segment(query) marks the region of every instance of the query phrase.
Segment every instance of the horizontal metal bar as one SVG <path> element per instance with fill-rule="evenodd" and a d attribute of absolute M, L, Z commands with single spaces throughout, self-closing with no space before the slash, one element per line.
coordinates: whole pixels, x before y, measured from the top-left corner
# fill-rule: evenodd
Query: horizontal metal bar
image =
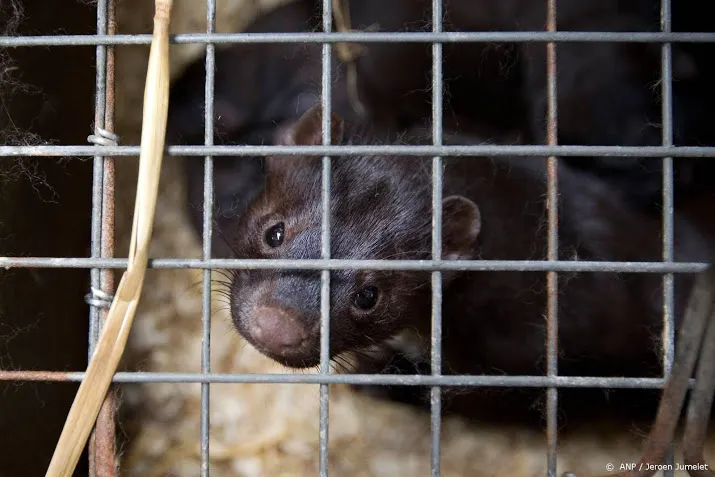
<path fill-rule="evenodd" d="M 120 383 L 279 383 L 302 384 L 407 385 L 413 386 L 510 387 L 556 387 L 571 388 L 654 389 L 661 388 L 664 384 L 664 378 L 583 377 L 567 376 L 505 376 L 401 375 L 329 374 L 276 374 L 182 373 L 118 372 L 113 376 L 113 382 Z M 0 381 L 35 381 L 80 382 L 86 373 L 80 372 L 15 371 L 0 371 Z M 690 379 L 690 385 L 694 385 L 694 380 Z"/>
<path fill-rule="evenodd" d="M 689 262 L 611 262 L 607 261 L 491 260 L 352 260 L 330 259 L 294 260 L 262 259 L 166 259 L 149 259 L 148 267 L 159 269 L 297 269 L 306 270 L 337 270 L 354 269 L 377 270 L 432 271 L 544 271 L 569 272 L 617 272 L 640 273 L 696 273 L 707 269 L 707 263 Z M 112 268 L 119 269 L 127 267 L 127 259 L 115 258 L 53 258 L 31 257 L 0 257 L 0 268 Z"/>
<path fill-rule="evenodd" d="M 85 373 L 48 371 L 20 371 L 0 370 L 0 381 L 28 381 L 53 382 L 80 381 Z M 78 377 L 81 373 L 82 376 Z"/>
<path fill-rule="evenodd" d="M 354 42 L 372 43 L 377 42 L 423 42 L 428 43 L 489 42 L 636 42 L 671 43 L 686 42 L 690 43 L 715 42 L 715 33 L 703 32 L 575 32 L 563 31 L 557 32 L 535 31 L 491 31 L 485 32 L 349 32 L 247 33 L 188 33 L 172 35 L 169 42 L 177 44 L 199 43 L 291 43 L 298 42 L 321 43 Z M 125 35 L 8 36 L 0 37 L 0 46 L 5 47 L 36 46 L 84 46 L 107 45 L 148 45 L 151 41 L 151 34 Z"/>
<path fill-rule="evenodd" d="M 299 156 L 363 156 L 394 155 L 432 157 L 437 155 L 442 156 L 558 156 L 565 157 L 580 156 L 603 157 L 715 157 L 715 147 L 689 146 L 685 147 L 643 146 L 576 146 L 514 145 L 455 145 L 445 146 L 423 145 L 368 145 L 316 146 L 219 145 L 211 146 L 196 145 L 188 146 L 168 146 L 165 153 L 172 156 L 214 156 L 218 159 L 222 156 L 265 156 L 276 155 Z M 47 157 L 83 157 L 100 155 L 111 156 L 139 156 L 140 146 L 124 146 L 36 145 L 34 146 L 0 146 L 0 157 L 42 156 Z"/>

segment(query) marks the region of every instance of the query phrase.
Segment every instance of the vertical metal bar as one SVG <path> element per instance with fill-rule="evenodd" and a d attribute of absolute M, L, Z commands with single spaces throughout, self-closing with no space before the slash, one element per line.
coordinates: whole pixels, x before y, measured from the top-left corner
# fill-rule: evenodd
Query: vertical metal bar
<path fill-rule="evenodd" d="M 670 374 L 674 358 L 675 327 L 674 322 L 674 276 L 671 272 L 663 275 L 663 330 L 662 334 L 664 355 L 663 355 L 664 377 Z M 673 211 L 673 157 L 663 157 L 663 262 L 673 262 L 674 234 Z M 661 48 L 662 80 L 662 140 L 663 146 L 673 146 L 672 108 L 672 48 L 670 43 L 664 43 Z M 671 32 L 671 0 L 661 0 L 661 31 L 666 32 Z M 664 477 L 673 477 L 674 452 L 671 444 L 665 463 L 672 464 L 664 472 Z"/>
<path fill-rule="evenodd" d="M 673 208 L 673 157 L 663 157 L 663 262 L 673 262 L 674 235 Z M 670 43 L 663 43 L 662 48 L 662 90 L 662 140 L 663 146 L 673 146 L 672 108 L 672 49 Z M 669 374 L 673 363 L 674 351 L 674 318 L 673 314 L 674 306 L 673 274 L 669 273 L 664 275 L 664 336 L 665 344 L 663 366 L 664 364 L 665 375 Z M 661 27 L 663 32 L 671 32 L 671 15 L 670 0 L 662 0 L 661 13 Z"/>
<path fill-rule="evenodd" d="M 558 283 L 557 272 L 547 272 L 547 376 L 556 376 L 558 371 Z M 558 164 L 556 156 L 549 156 L 547 166 L 547 197 L 548 221 L 548 251 L 547 255 L 549 260 L 558 260 Z M 550 147 L 558 144 L 558 126 L 557 115 L 558 111 L 556 45 L 552 41 L 546 44 L 547 72 L 547 142 Z M 558 424 L 557 420 L 558 400 L 558 388 L 548 388 L 547 393 L 547 477 L 555 477 L 557 472 Z M 557 17 L 556 0 L 547 0 L 547 31 L 555 32 L 557 28 Z"/>
<path fill-rule="evenodd" d="M 110 386 L 98 415 L 95 428 L 90 438 L 89 454 L 90 458 L 90 476 L 114 477 L 117 473 L 115 415 L 116 402 L 113 386 Z M 103 169 L 101 231 L 101 258 L 114 257 L 114 192 L 115 166 L 113 157 L 105 157 L 103 161 Z M 104 112 L 104 128 L 109 131 L 113 131 L 114 127 L 115 59 L 115 49 L 110 45 L 107 49 L 106 68 L 106 98 Z M 106 269 L 100 272 L 101 290 L 111 294 L 115 292 L 114 270 Z M 107 7 L 107 35 L 116 35 L 116 0 L 109 0 Z M 103 323 L 108 313 L 108 309 L 101 309 L 101 323 Z"/>
<path fill-rule="evenodd" d="M 431 273 L 432 299 L 431 352 L 431 369 L 432 375 L 437 376 L 441 375 L 442 362 L 442 276 L 441 272 L 437 271 Z M 432 45 L 433 64 L 432 73 L 432 99 L 433 145 L 442 145 L 443 137 L 443 82 L 442 59 L 442 44 L 435 41 Z M 441 259 L 442 237 L 442 189 L 443 183 L 442 158 L 436 155 L 432 160 L 432 180 L 433 184 L 432 251 L 433 259 L 437 260 Z M 441 386 L 433 386 L 430 391 L 431 425 L 431 473 L 432 477 L 440 476 L 441 460 Z M 438 33 L 442 31 L 442 0 L 432 0 L 432 12 L 433 32 Z"/>
<path fill-rule="evenodd" d="M 213 215 L 213 159 L 211 155 L 206 155 L 204 166 L 204 194 L 203 217 L 203 259 L 211 259 Z M 206 46 L 205 73 L 205 145 L 213 145 L 214 113 L 215 45 L 209 42 Z M 202 334 L 201 367 L 203 373 L 210 372 L 211 290 L 211 276 L 212 270 L 206 269 L 203 275 L 202 304 Z M 210 424 L 209 414 L 210 398 L 210 383 L 202 383 L 201 388 L 200 419 L 200 461 L 201 477 L 209 477 L 209 446 Z M 215 31 L 216 19 L 216 0 L 207 0 L 207 33 L 212 35 Z"/>
<path fill-rule="evenodd" d="M 104 159 L 102 156 L 95 156 L 93 162 L 92 195 L 91 228 L 91 258 L 100 258 L 102 250 L 102 218 Z M 96 49 L 95 106 L 94 134 L 100 136 L 100 130 L 105 128 L 106 84 L 106 69 L 107 65 L 106 46 L 97 45 Z M 88 348 L 88 360 L 91 359 L 98 338 L 100 326 L 100 307 L 90 305 Z M 102 35 L 107 33 L 107 20 L 108 0 L 97 1 L 97 34 Z M 88 444 L 89 472 L 91 476 L 97 475 L 97 470 L 95 463 L 97 451 L 97 433 L 93 431 Z M 94 268 L 90 270 L 91 287 L 101 290 L 101 270 Z"/>
<path fill-rule="evenodd" d="M 94 156 L 93 168 L 92 212 L 91 223 L 91 258 L 100 258 L 101 252 L 103 174 L 104 156 Z M 106 46 L 99 44 L 96 48 L 95 113 L 95 135 L 100 136 L 100 129 L 104 129 L 105 125 L 106 84 Z M 99 332 L 99 308 L 92 306 L 90 310 L 90 323 L 88 360 L 92 356 Z M 107 0 L 97 1 L 97 34 L 106 34 L 107 24 Z M 91 286 L 95 288 L 100 288 L 100 269 L 93 268 L 90 272 Z"/>
<path fill-rule="evenodd" d="M 330 145 L 332 140 L 331 135 L 332 86 L 331 79 L 331 43 L 322 43 L 322 94 L 321 98 L 322 110 L 322 133 L 324 145 Z M 322 270 L 321 275 L 321 343 L 320 370 L 321 374 L 330 374 L 330 342 L 329 338 L 330 328 L 330 274 L 329 270 Z M 330 157 L 324 156 L 322 163 L 322 213 L 321 236 L 321 257 L 329 260 L 331 247 L 330 222 L 331 164 Z M 328 477 L 329 408 L 329 384 L 320 384 L 319 446 L 319 476 Z M 332 7 L 331 0 L 323 0 L 323 28 L 326 33 L 331 32 L 332 26 Z"/>

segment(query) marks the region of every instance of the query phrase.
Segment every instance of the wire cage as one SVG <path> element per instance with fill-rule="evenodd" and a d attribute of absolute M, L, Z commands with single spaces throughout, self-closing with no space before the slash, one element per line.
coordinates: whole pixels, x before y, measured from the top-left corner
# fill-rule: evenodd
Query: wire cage
<path fill-rule="evenodd" d="M 664 376 L 669 372 L 674 360 L 674 273 L 694 273 L 705 269 L 706 263 L 674 263 L 674 160 L 683 157 L 707 157 L 715 155 L 715 147 L 673 147 L 672 42 L 715 42 L 714 33 L 672 33 L 671 0 L 661 0 L 661 32 L 556 32 L 557 0 L 547 0 L 547 29 L 539 32 L 444 32 L 442 0 L 432 0 L 432 32 L 335 32 L 332 1 L 323 0 L 322 33 L 216 33 L 216 0 L 207 0 L 206 33 L 175 34 L 170 41 L 177 44 L 200 44 L 206 50 L 205 113 L 205 144 L 201 146 L 168 145 L 167 155 L 204 157 L 204 193 L 202 258 L 151 258 L 149 268 L 162 269 L 190 268 L 203 270 L 203 292 L 201 372 L 197 373 L 118 372 L 114 383 L 201 383 L 200 476 L 209 476 L 209 395 L 212 383 L 307 383 L 320 385 L 319 475 L 328 476 L 329 384 L 394 384 L 431 386 L 431 475 L 440 474 L 442 409 L 441 386 L 543 387 L 547 392 L 546 422 L 548 476 L 557 476 L 558 423 L 557 418 L 559 387 L 660 388 L 665 379 L 635 378 L 567 377 L 558 375 L 558 272 L 623 272 L 663 274 Z M 248 43 L 307 42 L 322 43 L 322 109 L 331 110 L 331 63 L 336 42 L 432 42 L 432 146 L 330 146 L 330 115 L 324 115 L 322 155 L 322 260 L 248 260 L 212 258 L 213 163 L 222 156 L 266 156 L 272 154 L 301 155 L 301 147 L 277 146 L 234 146 L 214 144 L 214 104 L 215 50 L 218 44 Z M 434 231 L 441 226 L 442 157 L 454 155 L 548 155 L 548 259 L 544 261 L 441 261 L 442 239 L 439 233 L 432 233 L 432 261 L 331 260 L 329 211 L 331 155 L 367 155 L 388 153 L 432 158 Z M 321 271 L 321 371 L 317 374 L 220 374 L 211 371 L 211 270 L 239 268 L 307 269 Z M 598 262 L 562 262 L 558 261 L 557 157 L 582 156 L 659 157 L 663 162 L 663 241 L 662 262 L 640 263 Z M 460 376 L 442 375 L 442 272 L 449 269 L 489 271 L 536 271 L 548 273 L 548 305 L 545 311 L 547 335 L 547 370 L 545 376 Z M 557 145 L 557 94 L 556 57 L 560 42 L 656 42 L 662 44 L 661 56 L 662 70 L 662 146 L 641 147 Z M 88 145 L 0 145 L 0 157 L 92 157 L 91 251 L 88 257 L 0 257 L 0 268 L 72 268 L 90 270 L 91 293 L 86 297 L 89 305 L 89 352 L 90 357 L 115 284 L 110 270 L 124 268 L 128 260 L 114 257 L 114 160 L 140 153 L 137 145 L 120 145 L 114 132 L 114 61 L 112 45 L 149 45 L 150 34 L 116 34 L 115 0 L 98 0 L 95 35 L 0 36 L 0 47 L 92 46 L 96 48 L 96 82 L 94 132 Z M 450 146 L 443 144 L 443 45 L 458 42 L 547 42 L 548 105 L 547 124 L 548 140 L 546 145 L 496 145 Z M 431 375 L 413 376 L 331 374 L 329 346 L 330 270 L 354 269 L 430 271 L 432 299 Z M 98 462 L 115 462 L 113 405 L 106 405 L 100 413 L 90 451 L 91 475 L 114 475 L 114 469 L 103 468 Z M 0 381 L 81 381 L 83 372 L 0 370 Z"/>

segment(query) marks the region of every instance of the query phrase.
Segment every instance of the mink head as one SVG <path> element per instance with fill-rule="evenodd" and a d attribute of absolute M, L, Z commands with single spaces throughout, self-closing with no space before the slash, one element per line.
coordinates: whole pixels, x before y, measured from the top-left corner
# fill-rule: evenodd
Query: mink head
<path fill-rule="evenodd" d="M 368 157 L 342 156 L 331 160 L 330 227 L 330 254 L 333 259 L 419 260 L 431 258 L 432 193 L 430 161 L 412 157 L 376 156 Z M 236 270 L 230 287 L 232 320 L 240 334 L 263 354 L 286 366 L 300 368 L 317 366 L 320 356 L 321 271 L 275 270 Z M 235 225 L 233 249 L 238 258 L 263 259 L 321 259 L 322 179 L 322 158 L 275 156 L 267 159 L 267 182 L 265 188 Z M 361 350 L 390 338 L 407 327 L 419 327 L 429 323 L 431 290 L 428 272 L 365 270 L 335 270 L 330 272 L 330 358 L 348 351 Z M 452 196 L 443 199 L 443 259 L 466 259 L 472 257 L 481 222 L 479 210 L 473 202 L 463 197 Z M 310 109 L 297 121 L 281 133 L 277 142 L 284 145 L 322 145 L 322 110 L 317 106 Z M 350 144 L 355 135 L 337 114 L 331 116 L 331 138 L 333 144 Z"/>

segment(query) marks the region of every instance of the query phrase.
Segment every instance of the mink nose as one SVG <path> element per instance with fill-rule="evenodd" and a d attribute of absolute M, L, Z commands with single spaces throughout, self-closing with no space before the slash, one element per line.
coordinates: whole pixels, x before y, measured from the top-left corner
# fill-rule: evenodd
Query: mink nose
<path fill-rule="evenodd" d="M 268 306 L 264 306 L 256 309 L 254 322 L 252 332 L 254 338 L 258 341 L 266 348 L 276 353 L 280 353 L 292 350 L 298 347 L 303 343 L 307 336 L 305 328 L 296 316 L 288 310 L 278 307 Z"/>

